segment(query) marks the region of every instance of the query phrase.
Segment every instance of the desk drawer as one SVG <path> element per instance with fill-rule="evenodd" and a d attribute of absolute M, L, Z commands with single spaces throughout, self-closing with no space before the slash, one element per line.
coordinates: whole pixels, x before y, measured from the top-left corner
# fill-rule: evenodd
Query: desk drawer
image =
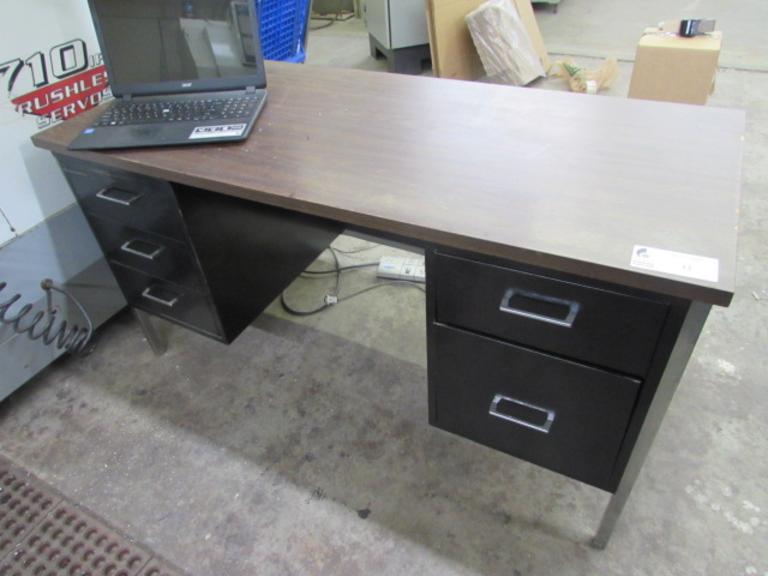
<path fill-rule="evenodd" d="M 111 268 L 129 305 L 133 306 L 218 339 L 224 338 L 215 309 L 207 296 L 200 292 L 155 278 L 111 261 Z"/>
<path fill-rule="evenodd" d="M 609 491 L 613 467 L 641 384 L 637 380 L 440 325 L 432 325 L 431 332 L 434 342 L 429 362 L 431 423 L 438 427 Z"/>
<path fill-rule="evenodd" d="M 117 222 L 108 221 L 89 215 L 89 222 L 106 256 L 110 260 L 130 267 L 149 275 L 181 285 L 201 290 L 206 290 L 202 272 L 191 248 L 184 244 L 164 237 L 134 229 Z"/>
<path fill-rule="evenodd" d="M 182 241 L 186 241 L 186 232 L 171 184 L 167 182 L 90 164 L 70 158 L 60 158 L 64 173 L 83 210 L 88 214 L 107 218 L 121 222 L 133 228 L 143 230 Z"/>
<path fill-rule="evenodd" d="M 667 304 L 483 263 L 437 253 L 433 255 L 437 321 L 546 351 L 631 374 L 643 376 L 650 362 L 667 313 Z"/>

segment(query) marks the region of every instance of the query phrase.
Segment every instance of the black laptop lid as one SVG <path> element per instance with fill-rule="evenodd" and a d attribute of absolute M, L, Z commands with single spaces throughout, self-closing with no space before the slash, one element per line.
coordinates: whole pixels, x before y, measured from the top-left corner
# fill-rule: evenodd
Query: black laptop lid
<path fill-rule="evenodd" d="M 263 88 L 266 82 L 253 0 L 88 0 L 113 91 L 116 96 L 127 94 L 138 95 L 230 90 L 252 86 Z"/>

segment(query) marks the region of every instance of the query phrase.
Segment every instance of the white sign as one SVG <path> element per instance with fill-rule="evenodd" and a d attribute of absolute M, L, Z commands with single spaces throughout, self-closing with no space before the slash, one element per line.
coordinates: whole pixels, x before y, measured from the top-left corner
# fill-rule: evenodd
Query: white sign
<path fill-rule="evenodd" d="M 246 124 L 233 124 L 231 125 L 203 126 L 195 128 L 189 137 L 189 139 L 197 139 L 216 138 L 234 136 L 241 136 L 246 128 Z"/>
<path fill-rule="evenodd" d="M 3 179 L 0 189 L 0 219 L 0 244 L 29 229 L 73 203 L 74 199 L 52 155 L 33 146 L 30 137 L 38 131 L 74 116 L 97 105 L 110 94 L 105 70 L 91 21 L 88 3 L 82 0 L 26 0 L 22 2 L 2 2 L 2 33 L 0 37 L 0 169 Z"/>
<path fill-rule="evenodd" d="M 631 266 L 662 273 L 698 279 L 717 283 L 719 276 L 719 260 L 714 258 L 706 257 L 639 245 L 635 245 L 632 253 Z"/>

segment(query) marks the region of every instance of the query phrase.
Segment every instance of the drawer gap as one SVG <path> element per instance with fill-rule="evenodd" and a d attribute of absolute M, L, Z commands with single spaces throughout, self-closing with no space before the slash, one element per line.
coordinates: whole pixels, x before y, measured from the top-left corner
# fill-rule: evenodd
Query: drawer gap
<path fill-rule="evenodd" d="M 479 330 L 467 330 L 466 328 L 445 322 L 439 322 L 435 321 L 434 326 L 441 326 L 467 334 L 483 337 L 498 343 L 508 343 L 533 352 L 548 355 L 553 355 L 550 350 L 536 347 L 522 341 L 510 340 L 504 340 L 493 334 L 484 332 Z M 637 383 L 641 383 L 643 379 L 640 375 L 615 369 L 611 367 L 586 361 L 580 358 L 575 357 L 562 354 L 555 354 L 554 356 L 566 361 L 607 372 L 630 379 Z"/>

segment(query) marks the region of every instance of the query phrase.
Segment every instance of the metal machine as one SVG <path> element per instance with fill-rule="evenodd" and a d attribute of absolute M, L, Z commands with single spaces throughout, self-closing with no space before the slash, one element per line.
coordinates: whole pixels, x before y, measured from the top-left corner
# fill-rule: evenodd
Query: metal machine
<path fill-rule="evenodd" d="M 419 74 L 422 70 L 423 62 L 430 59 L 429 40 L 424 1 L 419 0 L 367 0 L 365 7 L 365 18 L 370 40 L 371 53 L 374 58 L 385 57 L 388 62 L 389 71 L 394 72 Z"/>

